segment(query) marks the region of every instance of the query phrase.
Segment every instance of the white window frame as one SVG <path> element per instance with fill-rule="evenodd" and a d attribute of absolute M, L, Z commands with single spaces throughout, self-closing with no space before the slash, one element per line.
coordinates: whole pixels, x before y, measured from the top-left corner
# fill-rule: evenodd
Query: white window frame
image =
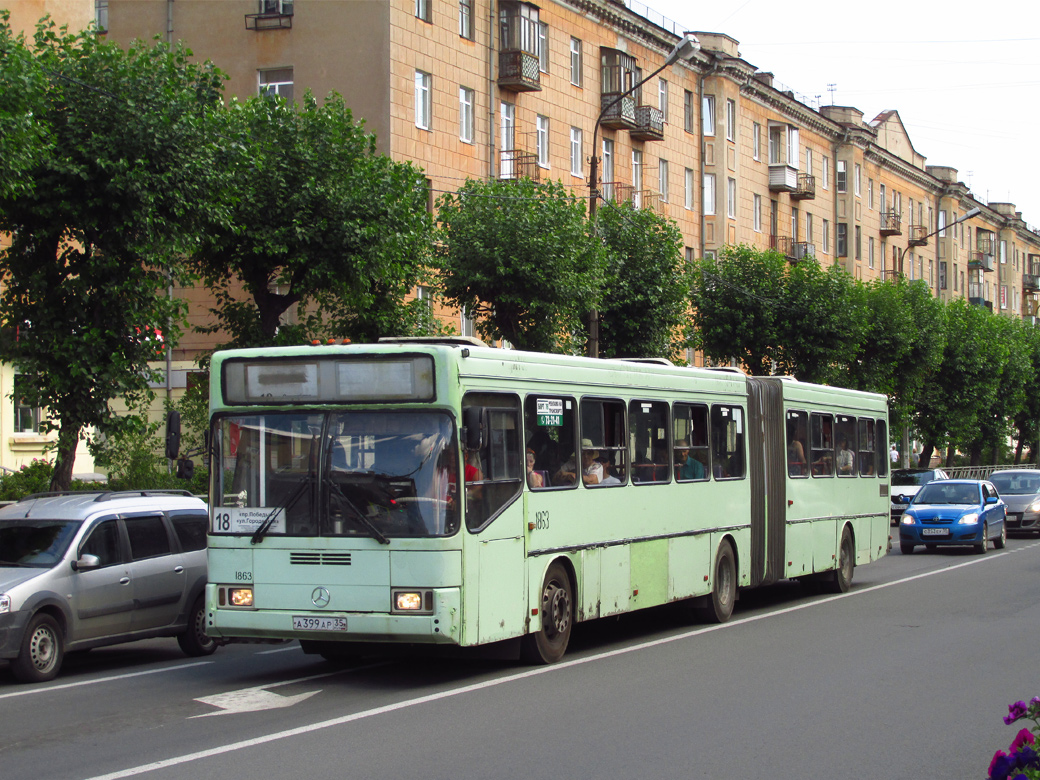
<path fill-rule="evenodd" d="M 861 194 L 861 177 L 862 169 L 860 164 L 856 163 L 854 165 L 854 195 L 858 198 Z"/>
<path fill-rule="evenodd" d="M 662 114 L 663 121 L 667 123 L 669 119 L 668 102 L 669 104 L 668 88 L 668 84 L 667 80 L 660 78 L 658 82 L 658 107 Z"/>
<path fill-rule="evenodd" d="M 642 200 L 644 185 L 643 169 L 644 167 L 643 154 L 642 150 L 632 149 L 632 170 L 633 192 L 633 202 L 637 208 L 642 206 Z"/>
<path fill-rule="evenodd" d="M 736 110 L 735 101 L 731 99 L 726 99 L 726 138 L 730 141 L 735 141 L 736 127 Z"/>
<path fill-rule="evenodd" d="M 546 169 L 550 168 L 549 157 L 549 118 L 541 115 L 536 115 L 536 138 L 537 160 L 539 167 Z"/>
<path fill-rule="evenodd" d="M 415 74 L 415 89 L 414 102 L 416 127 L 423 130 L 430 130 L 432 118 L 432 75 L 416 69 Z"/>
<path fill-rule="evenodd" d="M 695 171 L 690 168 L 684 168 L 685 199 L 684 206 L 686 210 L 692 210 L 695 205 Z"/>
<path fill-rule="evenodd" d="M 415 0 L 414 12 L 415 18 L 419 19 L 430 24 L 431 20 L 431 9 L 430 7 L 432 0 Z"/>
<path fill-rule="evenodd" d="M 787 139 L 787 166 L 797 169 L 799 168 L 799 154 L 800 150 L 799 141 L 799 131 L 797 127 L 792 126 L 788 126 Z"/>
<path fill-rule="evenodd" d="M 475 90 L 466 87 L 460 86 L 459 90 L 460 112 L 460 141 L 471 144 L 474 140 L 474 112 Z"/>
<path fill-rule="evenodd" d="M 830 167 L 830 158 L 824 155 L 821 160 L 821 178 L 822 188 L 825 190 L 829 189 Z"/>
<path fill-rule="evenodd" d="M 668 176 L 668 161 L 665 159 L 659 159 L 659 169 L 658 173 L 659 181 L 659 189 L 661 202 L 665 203 L 669 202 L 668 193 L 668 187 L 669 183 Z"/>
<path fill-rule="evenodd" d="M 836 179 L 836 191 L 839 193 L 847 193 L 847 161 L 843 160 L 837 160 Z"/>
<path fill-rule="evenodd" d="M 752 142 L 752 159 L 759 162 L 761 159 L 760 149 L 761 145 L 761 124 L 756 122 L 757 123 L 753 123 Z"/>
<path fill-rule="evenodd" d="M 284 98 L 289 101 L 293 101 L 294 73 L 292 66 L 279 68 L 266 68 L 258 71 L 258 95 L 265 96 L 275 96 Z"/>
<path fill-rule="evenodd" d="M 706 215 L 715 215 L 716 211 L 716 203 L 715 174 L 704 174 L 702 181 L 702 201 L 703 213 Z"/>
<path fill-rule="evenodd" d="M 757 193 L 753 195 L 753 231 L 757 233 L 762 233 L 762 200 L 761 195 Z"/>
<path fill-rule="evenodd" d="M 715 134 L 715 95 L 704 95 L 702 101 L 702 126 L 704 135 L 713 137 Z"/>
<path fill-rule="evenodd" d="M 570 81 L 572 85 L 579 87 L 583 87 L 582 72 L 582 67 L 583 63 L 582 56 L 582 41 L 574 37 L 570 37 L 570 69 L 571 67 Z"/>
<path fill-rule="evenodd" d="M 539 69 L 541 73 L 548 73 L 549 63 L 549 52 L 548 41 L 547 24 L 539 21 L 536 29 L 539 64 Z"/>
<path fill-rule="evenodd" d="M 830 223 L 827 219 L 823 219 L 821 230 L 822 234 L 821 238 L 822 250 L 824 254 L 829 254 L 830 230 Z"/>
<path fill-rule="evenodd" d="M 459 0 L 459 36 L 468 40 L 474 40 L 474 35 L 473 7 L 475 0 Z"/>
<path fill-rule="evenodd" d="M 581 128 L 575 127 L 570 127 L 570 150 L 571 174 L 580 177 L 584 177 L 583 166 L 584 162 L 583 149 L 583 132 Z"/>
<path fill-rule="evenodd" d="M 727 177 L 727 217 L 731 219 L 736 219 L 737 203 L 737 184 L 736 179 L 732 177 Z"/>

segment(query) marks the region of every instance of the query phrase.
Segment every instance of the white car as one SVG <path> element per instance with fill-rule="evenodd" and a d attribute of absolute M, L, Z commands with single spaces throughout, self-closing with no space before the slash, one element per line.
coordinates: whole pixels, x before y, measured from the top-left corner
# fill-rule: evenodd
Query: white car
<path fill-rule="evenodd" d="M 890 500 L 890 509 L 891 525 L 897 525 L 907 505 L 920 489 L 924 485 L 932 481 L 949 479 L 947 473 L 940 469 L 930 469 L 912 468 L 910 469 L 894 469 L 891 473 Z"/>

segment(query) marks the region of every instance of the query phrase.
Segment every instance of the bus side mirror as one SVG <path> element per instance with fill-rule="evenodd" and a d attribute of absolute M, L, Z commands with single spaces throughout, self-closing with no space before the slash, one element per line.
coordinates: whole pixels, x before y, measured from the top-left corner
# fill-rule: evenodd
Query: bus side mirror
<path fill-rule="evenodd" d="M 176 460 L 179 454 L 181 431 L 181 420 L 179 412 L 172 410 L 167 413 L 166 422 L 165 455 L 168 460 Z"/>
<path fill-rule="evenodd" d="M 484 446 L 488 419 L 487 408 L 480 406 L 471 406 L 463 409 L 463 446 L 468 451 L 478 451 Z"/>

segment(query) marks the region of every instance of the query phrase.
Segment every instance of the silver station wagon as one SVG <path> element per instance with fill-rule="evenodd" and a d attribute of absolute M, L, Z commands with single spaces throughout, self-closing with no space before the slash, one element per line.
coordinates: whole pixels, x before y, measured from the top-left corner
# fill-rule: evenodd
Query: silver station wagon
<path fill-rule="evenodd" d="M 206 537 L 208 524 L 206 503 L 182 491 L 126 491 L 122 492 L 43 494 L 28 497 L 0 510 L 0 659 L 9 659 L 12 672 L 20 680 L 30 682 L 48 681 L 58 674 L 66 652 L 148 638 L 175 636 L 184 652 L 192 656 L 210 655 L 218 645 L 205 634 Z"/>

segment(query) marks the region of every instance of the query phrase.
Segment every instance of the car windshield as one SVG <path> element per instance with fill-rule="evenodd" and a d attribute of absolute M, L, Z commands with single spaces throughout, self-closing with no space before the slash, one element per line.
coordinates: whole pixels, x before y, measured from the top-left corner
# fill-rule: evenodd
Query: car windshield
<path fill-rule="evenodd" d="M 932 483 L 922 488 L 913 501 L 914 504 L 932 504 L 976 505 L 980 503 L 978 486 L 973 484 L 967 484 L 951 483 L 946 480 Z"/>
<path fill-rule="evenodd" d="M 896 470 L 892 472 L 891 484 L 894 486 L 920 486 L 932 481 L 936 478 L 936 472 L 930 468 L 926 470 Z"/>
<path fill-rule="evenodd" d="M 63 558 L 80 524 L 78 521 L 30 519 L 19 520 L 0 523 L 0 567 L 51 568 Z"/>
<path fill-rule="evenodd" d="M 991 475 L 990 480 L 997 489 L 998 493 L 1002 495 L 1019 495 L 1034 494 L 1040 492 L 1040 474 L 1026 473 L 1021 474 L 1009 473 Z"/>
<path fill-rule="evenodd" d="M 407 411 L 278 413 L 224 417 L 216 422 L 215 435 L 223 468 L 214 503 L 213 533 L 250 534 L 304 536 L 369 536 L 385 542 L 388 537 L 449 535 L 458 529 L 458 504 L 455 500 L 458 443 L 451 417 L 441 412 Z"/>

